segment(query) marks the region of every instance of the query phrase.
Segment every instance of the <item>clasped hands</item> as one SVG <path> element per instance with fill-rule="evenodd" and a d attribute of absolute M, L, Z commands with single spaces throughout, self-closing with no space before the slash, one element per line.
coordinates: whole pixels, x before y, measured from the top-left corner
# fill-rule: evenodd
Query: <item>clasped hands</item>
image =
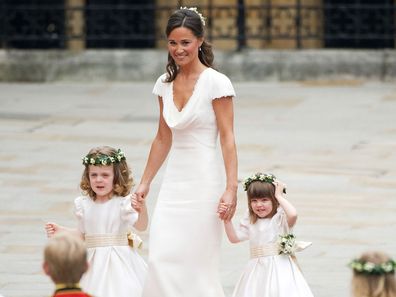
<path fill-rule="evenodd" d="M 237 201 L 236 192 L 230 190 L 226 190 L 220 199 L 218 206 L 217 212 L 221 220 L 227 221 L 231 220 L 235 213 L 236 209 Z"/>

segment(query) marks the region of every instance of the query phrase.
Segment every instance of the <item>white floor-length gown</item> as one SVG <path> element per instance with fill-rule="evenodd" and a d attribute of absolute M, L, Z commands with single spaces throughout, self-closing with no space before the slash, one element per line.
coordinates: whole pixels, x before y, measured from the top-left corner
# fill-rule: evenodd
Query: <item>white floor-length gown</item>
<path fill-rule="evenodd" d="M 227 77 L 211 68 L 206 68 L 200 75 L 196 83 L 192 94 L 184 108 L 180 112 L 176 107 L 173 100 L 173 83 L 164 82 L 166 74 L 162 75 L 157 81 L 153 90 L 154 94 L 162 97 L 163 105 L 163 116 L 172 133 L 173 142 L 159 194 L 150 229 L 148 275 L 143 291 L 143 297 L 224 297 L 219 274 L 219 256 L 222 232 L 222 224 L 216 212 L 219 200 L 225 188 L 225 174 L 221 154 L 217 147 L 218 137 L 218 130 L 212 103 L 214 99 L 229 96 L 235 96 L 233 86 Z"/>

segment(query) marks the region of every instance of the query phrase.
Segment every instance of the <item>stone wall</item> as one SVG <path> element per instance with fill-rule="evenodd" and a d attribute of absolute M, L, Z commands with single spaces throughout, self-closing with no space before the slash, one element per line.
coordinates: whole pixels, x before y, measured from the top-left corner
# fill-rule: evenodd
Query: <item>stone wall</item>
<path fill-rule="evenodd" d="M 330 50 L 317 49 L 313 50 L 246 50 L 239 52 L 215 51 L 215 58 L 216 67 L 235 81 L 273 81 L 333 79 L 369 79 L 387 81 L 396 79 L 396 50 Z M 42 50 L 0 50 L 0 81 L 15 82 L 88 81 L 152 81 L 164 72 L 168 54 L 163 50 L 88 50 L 76 53 L 68 51 Z"/>

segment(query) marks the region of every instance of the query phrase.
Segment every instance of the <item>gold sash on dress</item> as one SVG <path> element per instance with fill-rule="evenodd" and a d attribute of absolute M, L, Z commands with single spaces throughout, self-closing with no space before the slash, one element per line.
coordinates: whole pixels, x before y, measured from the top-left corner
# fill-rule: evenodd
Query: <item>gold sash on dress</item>
<path fill-rule="evenodd" d="M 274 256 L 279 254 L 279 249 L 277 244 L 275 243 L 271 243 L 273 244 L 267 244 L 259 246 L 252 247 L 250 248 L 250 252 L 251 258 L 256 258 L 268 256 Z"/>
<path fill-rule="evenodd" d="M 99 234 L 85 235 L 85 242 L 87 248 L 106 247 L 111 246 L 126 246 L 130 245 L 133 248 L 140 248 L 142 245 L 142 241 L 139 236 L 131 232 L 127 234 Z"/>
<path fill-rule="evenodd" d="M 279 255 L 279 247 L 277 243 L 269 243 L 271 244 L 267 244 L 259 246 L 252 247 L 250 248 L 250 252 L 251 258 L 256 258 L 268 256 L 272 256 Z M 299 252 L 305 249 L 310 246 L 313 242 L 300 241 L 296 241 L 296 243 L 295 252 Z"/>

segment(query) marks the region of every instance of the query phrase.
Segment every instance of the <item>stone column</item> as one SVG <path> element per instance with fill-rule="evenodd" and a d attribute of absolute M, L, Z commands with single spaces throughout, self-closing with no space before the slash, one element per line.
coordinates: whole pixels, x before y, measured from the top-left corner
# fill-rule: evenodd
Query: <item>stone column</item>
<path fill-rule="evenodd" d="M 237 19 L 238 17 L 238 10 L 237 8 L 238 0 L 211 0 L 206 1 L 208 6 L 211 1 L 213 6 L 230 6 L 231 9 L 227 10 L 228 9 L 213 9 L 210 16 L 210 10 L 205 11 L 205 16 L 211 17 L 211 34 L 214 36 L 218 36 L 221 34 L 227 35 L 231 37 L 231 39 L 219 39 L 217 38 L 212 42 L 215 50 L 217 49 L 226 50 L 233 50 L 237 49 L 238 45 L 237 39 L 238 33 Z M 207 28 L 207 33 L 209 37 L 210 35 L 209 28 Z"/>
<path fill-rule="evenodd" d="M 167 44 L 166 39 L 165 32 L 167 21 L 169 17 L 173 10 L 177 9 L 178 6 L 180 2 L 179 0 L 156 0 L 155 3 L 156 7 L 155 12 L 155 22 L 156 48 L 163 49 L 165 49 Z M 157 8 L 162 6 L 169 7 L 169 10 L 161 9 Z"/>
<path fill-rule="evenodd" d="M 235 39 L 230 40 L 224 39 L 216 39 L 212 42 L 215 49 L 229 49 L 234 50 L 237 45 L 236 39 L 237 29 L 236 24 L 237 12 L 235 8 L 236 4 L 236 0 L 198 0 L 194 1 L 182 0 L 156 0 L 157 7 L 162 6 L 170 7 L 169 11 L 156 9 L 156 47 L 161 49 L 166 47 L 166 42 L 165 31 L 167 20 L 172 11 L 180 6 L 194 7 L 198 7 L 200 11 L 206 19 L 206 37 L 210 41 L 211 34 L 216 35 L 222 32 L 235 36 Z M 234 9 L 228 10 L 210 10 L 210 5 L 230 5 Z M 211 33 L 209 30 L 209 18 L 210 18 L 212 29 Z"/>
<path fill-rule="evenodd" d="M 85 0 L 66 0 L 65 3 L 66 10 L 65 25 L 66 35 L 70 38 L 66 42 L 66 49 L 73 51 L 80 51 L 84 50 L 86 46 L 85 37 L 85 24 L 84 11 L 83 9 L 85 5 Z M 73 37 L 79 37 L 78 39 L 74 39 Z"/>
<path fill-rule="evenodd" d="M 258 9 L 248 8 L 251 6 L 255 6 L 259 7 L 268 3 L 268 0 L 245 0 L 246 10 L 246 25 L 247 35 L 256 35 L 268 36 L 269 30 L 270 28 L 267 26 L 266 21 L 269 16 L 269 11 L 262 8 Z M 247 47 L 250 48 L 262 49 L 267 47 L 268 39 L 262 38 L 250 38 L 247 36 Z"/>
<path fill-rule="evenodd" d="M 259 12 L 251 11 L 247 21 L 249 27 L 253 28 L 258 27 L 265 31 L 256 33 L 268 36 L 268 39 L 254 40 L 249 40 L 248 45 L 255 48 L 289 49 L 298 47 L 297 35 L 306 36 L 309 31 L 314 32 L 314 35 L 323 36 L 323 17 L 321 8 L 322 4 L 322 0 L 300 0 L 301 6 L 310 6 L 319 8 L 317 9 L 308 9 L 304 7 L 300 11 L 300 19 L 301 27 L 297 28 L 295 21 L 298 12 L 297 4 L 297 0 L 269 0 L 265 1 L 253 0 L 246 0 L 247 4 L 255 4 L 268 5 L 269 10 Z M 324 41 L 317 37 L 310 39 L 300 39 L 301 48 L 318 48 L 323 46 Z M 271 24 L 268 28 L 264 26 L 266 16 L 271 18 Z M 283 34 L 287 35 L 288 39 L 282 39 L 278 37 Z"/>
<path fill-rule="evenodd" d="M 256 34 L 270 37 L 266 39 L 253 38 L 245 40 L 248 48 L 256 48 L 263 49 L 267 48 L 280 49 L 290 49 L 299 47 L 296 40 L 298 32 L 295 24 L 295 20 L 297 12 L 297 0 L 245 0 L 246 12 L 245 20 L 246 24 L 247 35 Z M 197 6 L 205 17 L 210 18 L 211 26 L 211 32 L 207 24 L 207 36 L 210 40 L 211 33 L 215 38 L 213 42 L 214 49 L 231 50 L 237 49 L 237 38 L 238 30 L 236 21 L 238 12 L 237 7 L 238 0 L 197 0 L 192 2 L 179 0 L 156 0 L 157 6 L 167 6 L 176 8 L 181 5 L 186 6 Z M 322 0 L 300 0 L 301 5 L 319 7 L 315 10 L 301 9 L 301 19 L 303 26 L 301 30 L 301 35 L 305 35 L 308 30 L 312 30 L 315 34 L 322 37 L 323 29 Z M 157 47 L 162 48 L 166 47 L 166 39 L 164 35 L 167 20 L 172 10 L 166 11 L 157 9 L 156 14 L 156 21 Z M 301 48 L 319 48 L 323 47 L 323 41 L 317 37 L 310 39 L 301 39 Z M 267 3 L 271 5 L 270 9 L 266 11 L 262 9 L 247 9 L 252 5 L 264 5 Z M 233 9 L 210 10 L 210 4 L 218 6 L 219 5 L 229 6 Z M 271 36 L 286 34 L 290 37 L 287 39 L 275 39 Z M 264 19 L 270 16 L 272 21 L 271 26 L 267 27 Z M 219 34 L 224 34 L 233 38 L 231 39 L 218 39 Z M 282 6 L 289 6 L 289 9 L 281 9 Z"/>
<path fill-rule="evenodd" d="M 302 5 L 315 6 L 319 8 L 316 10 L 307 10 L 303 13 L 302 17 L 304 18 L 304 25 L 308 25 L 306 26 L 313 29 L 315 34 L 321 37 L 321 38 L 306 39 L 302 40 L 302 48 L 323 48 L 324 44 L 323 36 L 324 30 L 324 25 L 323 4 L 323 0 L 302 0 Z M 308 13 L 305 16 L 304 13 Z M 304 31 L 303 34 L 307 34 Z"/>

